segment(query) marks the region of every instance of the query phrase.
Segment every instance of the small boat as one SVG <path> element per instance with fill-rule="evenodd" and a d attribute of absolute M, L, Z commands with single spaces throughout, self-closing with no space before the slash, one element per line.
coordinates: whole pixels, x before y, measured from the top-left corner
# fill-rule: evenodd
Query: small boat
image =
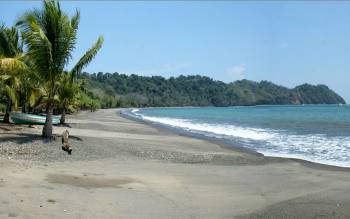
<path fill-rule="evenodd" d="M 62 115 L 52 115 L 54 121 L 54 119 L 56 119 L 60 120 L 61 116 Z M 38 115 L 41 116 L 42 116 L 46 118 L 47 114 L 43 113 L 42 113 Z M 31 114 L 30 113 L 30 115 L 31 115 Z"/>
<path fill-rule="evenodd" d="M 10 117 L 13 123 L 18 124 L 25 124 L 40 125 L 44 125 L 46 120 L 46 116 L 34 115 L 35 114 L 17 113 L 10 113 Z M 59 124 L 60 122 L 60 116 L 53 116 L 52 120 L 52 124 L 55 125 Z"/>

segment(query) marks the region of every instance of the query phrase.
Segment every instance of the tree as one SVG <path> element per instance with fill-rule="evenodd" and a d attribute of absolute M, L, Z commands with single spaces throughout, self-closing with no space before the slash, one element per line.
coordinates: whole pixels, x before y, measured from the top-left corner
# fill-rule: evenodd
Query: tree
<path fill-rule="evenodd" d="M 81 88 L 81 83 L 71 80 L 71 74 L 67 73 L 62 76 L 58 86 L 58 105 L 59 107 L 62 111 L 60 122 L 61 124 L 65 124 L 65 119 L 66 111 L 70 108 L 74 108 L 78 105 L 78 101 Z"/>
<path fill-rule="evenodd" d="M 12 106 L 17 104 L 17 100 L 18 100 L 16 92 L 19 87 L 20 83 L 20 77 L 28 72 L 28 67 L 25 63 L 27 58 L 23 52 L 23 48 L 18 31 L 15 27 L 8 28 L 3 25 L 0 25 L 0 83 L 4 90 L 7 98 L 7 103 L 6 112 L 4 118 L 4 123 L 9 123 L 9 114 L 12 110 Z"/>
<path fill-rule="evenodd" d="M 24 42 L 28 49 L 27 53 L 32 63 L 36 73 L 39 75 L 40 82 L 48 96 L 46 108 L 46 121 L 42 132 L 42 136 L 48 138 L 52 138 L 52 116 L 54 105 L 54 99 L 58 91 L 60 78 L 65 74 L 64 68 L 67 66 L 72 57 L 72 53 L 76 44 L 77 34 L 80 18 L 80 12 L 76 11 L 74 15 L 70 17 L 64 12 L 61 9 L 59 2 L 55 0 L 47 0 L 43 2 L 43 8 L 28 11 L 18 20 L 17 25 L 22 31 Z M 72 81 L 76 77 L 87 64 L 91 61 L 103 44 L 103 38 L 101 35 L 92 48 L 87 51 L 70 72 Z"/>

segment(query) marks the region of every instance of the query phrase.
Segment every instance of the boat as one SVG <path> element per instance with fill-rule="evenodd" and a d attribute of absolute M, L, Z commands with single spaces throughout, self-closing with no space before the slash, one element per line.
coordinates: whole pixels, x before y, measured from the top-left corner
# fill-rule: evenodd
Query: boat
<path fill-rule="evenodd" d="M 46 120 L 46 116 L 34 115 L 35 114 L 17 113 L 10 113 L 10 117 L 13 123 L 18 124 L 25 124 L 40 125 L 44 125 Z M 55 125 L 59 124 L 60 122 L 60 116 L 53 116 L 52 120 L 52 124 Z"/>

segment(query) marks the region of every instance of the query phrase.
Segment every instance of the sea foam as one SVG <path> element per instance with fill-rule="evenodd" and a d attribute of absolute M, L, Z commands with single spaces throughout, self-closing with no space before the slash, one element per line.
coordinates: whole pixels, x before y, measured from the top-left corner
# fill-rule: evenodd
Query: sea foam
<path fill-rule="evenodd" d="M 144 120 L 176 128 L 194 133 L 216 138 L 225 139 L 233 142 L 233 144 L 238 143 L 244 146 L 255 150 L 268 156 L 296 158 L 336 166 L 350 167 L 350 136 L 329 136 L 322 134 L 295 134 L 280 130 L 247 127 L 230 124 L 220 124 L 200 122 L 194 120 L 175 118 L 150 116 L 141 114 L 138 109 L 133 109 L 131 112 L 138 117 Z"/>

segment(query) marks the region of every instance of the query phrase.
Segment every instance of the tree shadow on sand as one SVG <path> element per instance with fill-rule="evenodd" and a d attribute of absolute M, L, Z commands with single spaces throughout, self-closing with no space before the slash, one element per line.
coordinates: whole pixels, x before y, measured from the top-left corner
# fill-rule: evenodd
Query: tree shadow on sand
<path fill-rule="evenodd" d="M 69 124 L 65 123 L 66 124 L 59 124 L 55 126 L 62 127 L 67 127 L 69 128 L 73 127 Z"/>
<path fill-rule="evenodd" d="M 36 141 L 41 141 L 44 143 L 49 143 L 56 140 L 60 140 L 58 139 L 62 137 L 59 135 L 54 135 L 54 137 L 50 139 L 44 138 L 39 134 L 21 133 L 0 133 L 0 143 L 11 142 L 13 142 L 19 144 L 32 143 Z M 70 135 L 69 138 L 77 141 L 83 141 L 83 139 L 79 137 Z M 3 129 L 5 127 L 0 127 L 0 129 Z"/>
<path fill-rule="evenodd" d="M 4 131 L 8 131 L 21 130 L 23 129 L 23 126 L 16 125 L 10 124 L 0 123 L 0 130 Z"/>
<path fill-rule="evenodd" d="M 21 133 L 17 133 L 15 134 L 11 134 L 11 136 L 8 135 L 10 134 L 0 134 L 0 143 L 8 142 L 10 141 L 19 144 L 32 143 L 32 142 L 37 140 L 41 140 L 45 143 L 48 143 L 52 140 L 42 138 L 40 135 L 36 134 Z"/>
<path fill-rule="evenodd" d="M 70 135 L 69 138 L 72 139 L 79 141 L 83 141 L 83 139 L 79 137 Z"/>

